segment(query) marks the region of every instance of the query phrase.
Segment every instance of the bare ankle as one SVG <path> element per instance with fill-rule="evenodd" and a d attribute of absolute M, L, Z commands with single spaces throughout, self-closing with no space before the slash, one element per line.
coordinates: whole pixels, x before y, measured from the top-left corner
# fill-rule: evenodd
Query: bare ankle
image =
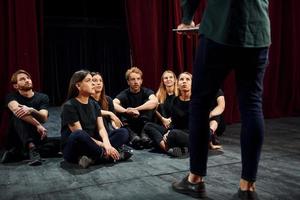
<path fill-rule="evenodd" d="M 243 191 L 255 191 L 255 182 L 251 182 L 243 179 L 240 179 L 240 189 Z"/>
<path fill-rule="evenodd" d="M 190 172 L 188 177 L 188 181 L 192 183 L 196 183 L 203 182 L 203 180 L 204 182 L 203 177 L 200 176 L 192 173 Z"/>

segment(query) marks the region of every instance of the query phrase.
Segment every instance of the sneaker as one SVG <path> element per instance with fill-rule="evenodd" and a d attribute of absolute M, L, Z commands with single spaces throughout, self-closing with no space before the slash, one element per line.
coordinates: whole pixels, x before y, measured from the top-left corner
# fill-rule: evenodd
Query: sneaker
<path fill-rule="evenodd" d="M 90 158 L 84 155 L 82 156 L 81 156 L 78 162 L 79 166 L 85 169 L 89 167 L 89 166 L 93 164 L 93 160 Z"/>
<path fill-rule="evenodd" d="M 123 145 L 119 148 L 120 160 L 121 161 L 125 161 L 132 157 L 133 153 L 133 149 L 125 145 Z"/>
<path fill-rule="evenodd" d="M 188 148 L 186 147 L 172 147 L 174 148 L 170 148 L 167 152 L 167 154 L 171 156 L 172 157 L 179 157 L 181 158 L 188 157 L 189 153 L 188 155 Z"/>
<path fill-rule="evenodd" d="M 37 166 L 42 164 L 42 161 L 39 153 L 35 147 L 33 149 L 32 147 L 29 151 L 29 160 L 30 158 L 28 165 L 33 166 Z"/>
<path fill-rule="evenodd" d="M 174 191 L 191 196 L 195 198 L 207 198 L 206 189 L 205 191 L 205 186 L 204 182 L 196 183 L 191 183 L 188 181 L 188 177 L 187 175 L 184 179 L 179 182 L 176 182 L 172 184 L 172 187 Z"/>
<path fill-rule="evenodd" d="M 239 188 L 238 193 L 238 195 L 239 199 L 244 200 L 258 200 L 258 197 L 256 192 L 254 191 L 244 191 Z"/>

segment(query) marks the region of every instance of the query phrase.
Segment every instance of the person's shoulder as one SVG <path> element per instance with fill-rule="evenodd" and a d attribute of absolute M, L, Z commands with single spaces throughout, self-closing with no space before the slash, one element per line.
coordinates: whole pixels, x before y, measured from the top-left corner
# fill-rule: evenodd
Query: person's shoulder
<path fill-rule="evenodd" d="M 65 102 L 64 102 L 62 106 L 65 107 L 73 107 L 75 104 L 76 103 L 74 98 L 72 98 L 70 99 Z"/>
<path fill-rule="evenodd" d="M 100 107 L 99 102 L 92 98 L 89 98 L 88 104 L 90 105 L 97 110 L 101 108 Z"/>
<path fill-rule="evenodd" d="M 6 93 L 6 97 L 16 97 L 21 96 L 19 92 L 15 91 L 11 92 L 10 91 L 7 95 Z"/>
<path fill-rule="evenodd" d="M 36 92 L 35 90 L 34 95 L 36 98 L 37 98 L 46 99 L 44 98 L 48 99 L 50 97 L 46 94 L 41 92 Z"/>
<path fill-rule="evenodd" d="M 112 101 L 112 98 L 110 96 L 106 95 L 105 96 L 108 101 Z"/>
<path fill-rule="evenodd" d="M 154 91 L 152 89 L 144 87 L 141 87 L 141 89 L 144 93 L 149 94 L 154 94 Z"/>
<path fill-rule="evenodd" d="M 94 102 L 98 103 L 98 102 L 94 97 L 90 96 L 89 98 L 89 102 Z"/>
<path fill-rule="evenodd" d="M 224 96 L 224 92 L 221 90 L 223 89 L 219 89 L 217 93 L 216 97 Z"/>
<path fill-rule="evenodd" d="M 121 100 L 119 99 L 121 99 L 125 98 L 130 95 L 130 90 L 131 89 L 127 88 L 123 90 L 114 98 Z"/>

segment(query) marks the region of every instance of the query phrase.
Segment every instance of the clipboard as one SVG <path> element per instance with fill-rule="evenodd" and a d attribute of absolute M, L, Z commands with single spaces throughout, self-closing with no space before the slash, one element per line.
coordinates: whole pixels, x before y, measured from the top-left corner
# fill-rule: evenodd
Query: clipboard
<path fill-rule="evenodd" d="M 199 31 L 199 27 L 193 27 L 193 28 L 179 29 L 172 29 L 172 31 L 177 32 L 198 32 Z"/>

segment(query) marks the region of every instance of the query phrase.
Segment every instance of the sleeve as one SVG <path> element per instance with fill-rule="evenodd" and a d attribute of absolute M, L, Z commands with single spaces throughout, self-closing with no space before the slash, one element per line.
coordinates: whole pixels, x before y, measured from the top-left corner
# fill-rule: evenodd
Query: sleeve
<path fill-rule="evenodd" d="M 49 107 L 49 99 L 48 95 L 44 94 L 41 96 L 40 107 L 39 105 L 39 110 L 44 109 L 46 109 L 46 111 Z"/>
<path fill-rule="evenodd" d="M 144 93 L 147 98 L 148 99 L 150 95 L 154 94 L 154 93 L 151 89 L 145 88 L 144 89 Z"/>
<path fill-rule="evenodd" d="M 12 100 L 16 100 L 17 102 L 17 98 L 15 94 L 16 93 L 8 93 L 10 94 L 6 95 L 5 99 L 5 103 L 6 107 L 8 106 L 9 102 L 14 101 Z"/>
<path fill-rule="evenodd" d="M 181 0 L 181 5 L 183 13 L 182 22 L 182 23 L 187 24 L 188 24 L 193 20 L 194 14 L 199 4 L 200 0 Z"/>
<path fill-rule="evenodd" d="M 219 89 L 216 95 L 216 99 L 221 96 L 224 96 L 224 92 L 220 89 Z"/>
<path fill-rule="evenodd" d="M 102 117 L 101 112 L 101 108 L 98 102 L 97 102 L 93 100 L 91 100 L 91 101 L 93 105 L 93 107 L 96 113 L 94 114 L 98 117 Z"/>
<path fill-rule="evenodd" d="M 63 126 L 69 124 L 74 123 L 78 121 L 80 121 L 78 112 L 77 111 L 75 107 L 75 106 L 70 103 L 66 102 L 63 106 L 61 117 L 62 115 L 62 124 Z"/>
<path fill-rule="evenodd" d="M 125 90 L 121 92 L 115 97 L 115 98 L 119 100 L 121 104 L 122 105 L 126 105 L 127 101 L 127 99 L 126 90 Z"/>

